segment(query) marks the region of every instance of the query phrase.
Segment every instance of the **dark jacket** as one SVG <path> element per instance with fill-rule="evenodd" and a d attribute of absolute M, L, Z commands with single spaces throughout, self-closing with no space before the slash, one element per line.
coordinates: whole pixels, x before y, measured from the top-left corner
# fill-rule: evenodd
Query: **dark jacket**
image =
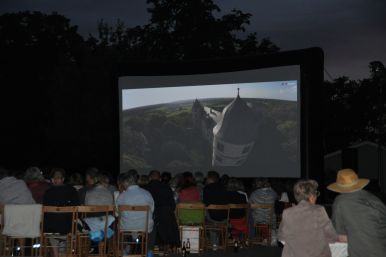
<path fill-rule="evenodd" d="M 228 193 L 223 185 L 219 183 L 213 183 L 206 185 L 203 190 L 203 201 L 205 205 L 216 204 L 227 204 L 229 203 L 228 198 Z M 227 214 L 225 211 L 211 210 L 209 213 L 210 218 L 217 221 L 221 221 L 225 219 L 226 219 Z"/>
<path fill-rule="evenodd" d="M 58 186 L 53 186 L 45 192 L 43 200 L 43 205 L 50 206 L 79 206 L 79 198 L 76 189 L 71 186 L 67 185 L 60 185 Z M 65 234 L 71 231 L 71 215 L 65 214 L 47 214 L 44 218 L 44 232 L 48 232 Z"/>

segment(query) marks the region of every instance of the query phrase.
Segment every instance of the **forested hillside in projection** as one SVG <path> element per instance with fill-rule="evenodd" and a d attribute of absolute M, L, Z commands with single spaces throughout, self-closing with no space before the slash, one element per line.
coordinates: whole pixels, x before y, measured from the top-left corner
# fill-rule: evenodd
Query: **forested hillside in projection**
<path fill-rule="evenodd" d="M 192 120 L 192 106 L 194 99 L 190 101 L 179 101 L 165 104 L 151 105 L 122 111 L 121 149 L 123 170 L 131 168 L 147 171 L 153 168 L 175 172 L 179 172 L 187 170 L 200 170 L 205 171 L 212 168 L 212 142 L 203 136 L 200 129 L 194 128 Z M 269 165 L 274 167 L 277 157 L 286 161 L 290 165 L 295 165 L 298 157 L 297 147 L 298 141 L 298 120 L 297 103 L 292 101 L 245 98 L 254 111 L 259 125 L 256 135 L 257 139 L 253 150 L 247 162 L 243 164 L 244 168 L 256 168 Z M 201 99 L 202 104 L 219 112 L 234 99 L 228 98 L 217 98 L 215 99 Z"/>

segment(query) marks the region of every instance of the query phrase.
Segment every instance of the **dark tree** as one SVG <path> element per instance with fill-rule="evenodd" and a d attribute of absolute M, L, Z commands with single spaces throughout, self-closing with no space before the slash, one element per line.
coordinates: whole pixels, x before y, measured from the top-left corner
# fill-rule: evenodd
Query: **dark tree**
<path fill-rule="evenodd" d="M 114 28 L 101 20 L 98 26 L 99 35 L 97 39 L 92 37 L 87 41 L 104 48 L 111 46 L 116 51 L 123 52 L 132 58 L 172 60 L 179 60 L 233 56 L 238 55 L 247 55 L 274 52 L 280 49 L 267 38 L 263 38 L 259 43 L 256 32 L 243 35 L 249 22 L 251 15 L 238 10 L 233 10 L 228 14 L 218 17 L 221 9 L 210 0 L 148 0 L 149 7 L 148 11 L 152 16 L 149 24 L 126 29 L 123 23 L 119 19 Z"/>
<path fill-rule="evenodd" d="M 330 152 L 350 146 L 352 144 L 368 140 L 385 146 L 386 124 L 385 106 L 386 92 L 386 73 L 385 68 L 381 62 L 371 62 L 369 66 L 370 70 L 370 77 L 362 80 L 355 81 L 345 77 L 341 77 L 331 82 L 324 82 L 325 97 L 325 114 L 324 118 L 325 130 L 325 148 L 326 152 Z"/>

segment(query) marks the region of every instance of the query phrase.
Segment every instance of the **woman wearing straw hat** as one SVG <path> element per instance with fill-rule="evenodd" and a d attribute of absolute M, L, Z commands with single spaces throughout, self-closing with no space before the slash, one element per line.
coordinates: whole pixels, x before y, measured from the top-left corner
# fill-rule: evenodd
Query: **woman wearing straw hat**
<path fill-rule="evenodd" d="M 348 253 L 350 257 L 382 257 L 386 256 L 386 208 L 380 199 L 368 192 L 362 189 L 369 183 L 369 179 L 360 179 L 352 169 L 338 170 L 336 182 L 326 187 L 330 190 L 341 194 L 335 198 L 332 210 L 332 219 L 336 230 L 339 235 L 340 240 L 348 240 Z"/>

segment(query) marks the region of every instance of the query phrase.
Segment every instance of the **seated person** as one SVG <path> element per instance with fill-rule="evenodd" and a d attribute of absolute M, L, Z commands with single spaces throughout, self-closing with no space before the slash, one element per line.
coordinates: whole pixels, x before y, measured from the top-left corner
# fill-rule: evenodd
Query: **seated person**
<path fill-rule="evenodd" d="M 246 235 L 248 232 L 248 226 L 246 216 L 246 209 L 231 209 L 229 215 L 229 221 L 231 225 L 231 234 L 233 238 L 237 241 L 241 234 Z M 238 192 L 243 190 L 240 181 L 235 178 L 230 178 L 227 185 L 228 196 L 228 200 L 230 204 L 247 204 L 248 202 L 245 194 Z"/>
<path fill-rule="evenodd" d="M 219 176 L 218 172 L 214 171 L 208 171 L 206 180 L 206 184 L 203 190 L 202 196 L 204 204 L 207 206 L 212 204 L 217 205 L 224 205 L 228 204 L 227 192 L 223 184 L 219 180 Z M 217 210 L 209 210 L 206 214 L 206 223 L 221 223 L 220 225 L 225 223 L 227 219 L 227 211 Z M 213 231 L 209 231 L 209 238 L 212 245 L 213 249 L 216 249 L 219 242 L 219 233 Z"/>
<path fill-rule="evenodd" d="M 178 195 L 178 201 L 181 202 L 198 202 L 201 200 L 200 197 L 200 192 L 197 186 L 196 185 L 193 175 L 191 172 L 184 172 L 182 178 L 181 185 L 179 186 Z"/>
<path fill-rule="evenodd" d="M 42 203 L 44 194 L 47 189 L 51 186 L 48 182 L 46 182 L 43 176 L 43 172 L 37 167 L 31 167 L 26 170 L 26 171 L 24 175 L 24 180 L 29 188 L 36 203 Z"/>
<path fill-rule="evenodd" d="M 0 204 L 4 205 L 7 204 L 34 204 L 35 202 L 31 193 L 26 184 L 23 180 L 16 179 L 15 177 L 11 175 L 7 169 L 0 167 Z"/>
<path fill-rule="evenodd" d="M 227 195 L 227 192 L 225 188 L 219 181 L 219 174 L 215 171 L 209 171 L 207 177 L 205 186 L 203 190 L 203 201 L 206 206 L 211 204 L 222 205 L 228 204 L 229 202 Z M 226 211 L 212 210 L 207 213 L 207 219 L 210 221 L 219 222 L 224 221 L 227 217 Z"/>
<path fill-rule="evenodd" d="M 78 191 L 80 203 L 81 204 L 83 205 L 85 202 L 85 198 L 87 191 L 91 190 L 93 188 L 96 183 L 97 178 L 100 173 L 98 169 L 96 168 L 90 168 L 86 170 L 85 177 L 85 186 L 79 189 Z"/>
<path fill-rule="evenodd" d="M 87 191 L 85 198 L 85 205 L 114 205 L 114 199 L 113 194 L 108 188 L 109 185 L 103 182 L 103 178 L 104 178 L 102 173 L 95 177 L 95 182 L 94 187 Z M 85 230 L 90 230 L 91 234 L 94 232 L 104 231 L 105 229 L 106 220 L 105 213 L 99 213 L 90 215 L 82 220 L 87 224 Z M 115 219 L 112 215 L 108 215 L 107 227 L 111 226 Z M 107 231 L 108 235 L 112 235 L 112 231 L 110 227 L 109 231 Z M 98 238 L 101 240 L 102 238 Z"/>
<path fill-rule="evenodd" d="M 160 172 L 156 170 L 152 170 L 149 175 L 150 182 L 144 188 L 150 192 L 154 200 L 155 205 L 154 218 L 155 226 L 157 234 L 159 245 L 164 246 L 164 252 L 167 252 L 169 247 L 170 248 L 178 247 L 180 244 L 179 232 L 176 220 L 175 212 L 176 204 L 175 204 L 173 192 L 168 184 L 162 182 Z"/>
<path fill-rule="evenodd" d="M 324 207 L 315 204 L 319 193 L 317 190 L 318 186 L 317 182 L 313 180 L 301 180 L 296 183 L 294 187 L 295 200 L 299 203 L 295 206 L 284 210 L 282 220 L 279 227 L 278 235 L 278 239 L 284 243 L 284 248 L 282 253 L 282 257 L 331 257 L 331 252 L 329 247 L 329 243 L 333 243 L 337 241 L 338 237 L 334 228 L 324 208 Z"/>
<path fill-rule="evenodd" d="M 71 185 L 64 184 L 65 176 L 65 170 L 60 168 L 53 168 L 50 174 L 52 185 L 45 193 L 43 199 L 43 205 L 50 206 L 79 206 L 79 201 L 78 192 Z M 47 214 L 44 218 L 44 233 L 52 233 L 67 234 L 71 231 L 71 227 L 72 219 L 71 215 L 65 214 Z M 55 257 L 59 256 L 59 251 L 58 247 L 52 247 L 52 255 Z M 52 239 L 49 243 L 54 246 L 57 246 L 62 243 L 60 240 Z"/>
<path fill-rule="evenodd" d="M 121 173 L 118 178 L 118 186 L 121 193 L 119 195 L 116 203 L 118 206 L 123 205 L 136 205 L 143 206 L 145 205 L 150 207 L 148 218 L 148 231 L 149 236 L 148 243 L 148 249 L 152 250 L 154 243 L 155 233 L 152 233 L 154 224 L 153 219 L 154 205 L 154 201 L 150 193 L 146 190 L 141 188 L 137 185 L 138 175 L 137 170 L 130 170 L 127 172 Z M 146 214 L 142 212 L 133 212 L 127 211 L 121 214 L 119 223 L 122 230 L 141 231 L 145 231 L 146 222 L 145 218 Z"/>
<path fill-rule="evenodd" d="M 255 224 L 266 225 L 268 226 L 260 226 L 261 231 L 263 239 L 267 238 L 269 234 L 269 230 L 268 229 L 270 225 L 273 231 L 276 227 L 276 217 L 274 209 L 275 203 L 278 197 L 275 191 L 272 189 L 268 179 L 256 179 L 254 184 L 256 189 L 250 196 L 249 202 L 252 204 L 256 204 L 271 205 L 273 209 L 252 209 L 251 213 L 252 215 L 254 225 Z"/>

